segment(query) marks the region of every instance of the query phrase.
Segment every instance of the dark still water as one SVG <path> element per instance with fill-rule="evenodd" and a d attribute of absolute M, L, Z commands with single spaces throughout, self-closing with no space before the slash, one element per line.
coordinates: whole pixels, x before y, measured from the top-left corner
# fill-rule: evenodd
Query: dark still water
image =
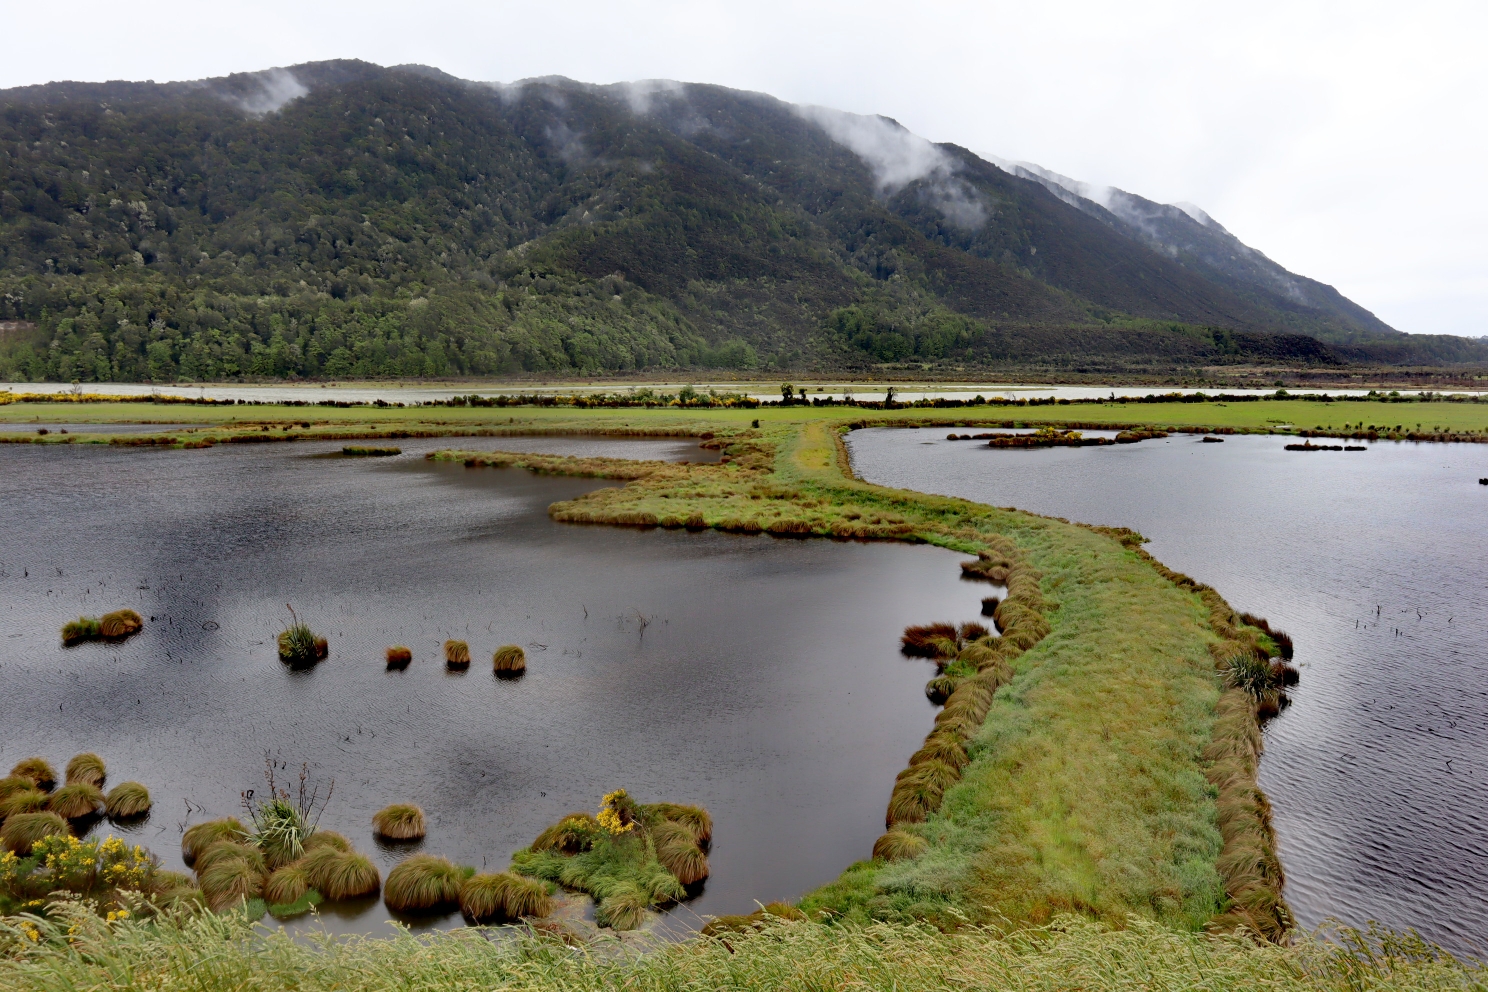
<path fill-rule="evenodd" d="M 238 812 L 240 790 L 262 787 L 265 750 L 336 789 L 320 825 L 345 833 L 386 872 L 404 854 L 375 846 L 370 815 L 390 801 L 418 802 L 431 818 L 424 850 L 494 870 L 565 812 L 596 809 L 602 793 L 622 786 L 638 799 L 706 805 L 716 819 L 711 876 L 702 895 L 676 912 L 682 921 L 800 895 L 870 853 L 896 775 L 934 720 L 922 687 L 932 667 L 897 655 L 897 636 L 906 623 L 976 617 L 985 588 L 959 582 L 958 556 L 931 548 L 553 524 L 544 508 L 600 484 L 424 461 L 433 442 L 405 442 L 401 458 L 327 458 L 339 445 L 293 444 L 148 452 L 89 447 L 0 448 L 0 770 L 33 753 L 61 766 L 75 752 L 94 749 L 107 760 L 112 783 L 135 778 L 150 787 L 157 806 L 135 837 L 177 867 L 182 825 Z M 460 440 L 461 446 L 698 459 L 702 452 L 687 442 L 532 438 Z M 68 619 L 124 606 L 156 619 L 127 644 L 59 647 L 58 628 Z M 310 672 L 291 672 L 277 660 L 274 637 L 290 621 L 285 603 L 330 640 L 330 658 Z M 494 648 L 510 641 L 527 646 L 529 671 L 519 682 L 496 681 L 489 665 Z M 376 901 L 325 921 L 338 929 L 380 931 L 389 914 Z M 446 674 L 439 649 L 447 637 L 469 640 L 475 661 L 466 674 Z M 406 643 L 416 656 L 407 672 L 384 671 L 384 647 Z"/>
<path fill-rule="evenodd" d="M 1269 725 L 1261 780 L 1274 805 L 1290 903 L 1306 926 L 1332 916 L 1356 923 L 1374 919 L 1397 928 L 1412 926 L 1445 946 L 1482 955 L 1488 947 L 1488 489 L 1476 481 L 1488 475 L 1488 446 L 1380 443 L 1363 452 L 1286 453 L 1284 437 L 1230 437 L 1221 445 L 1184 435 L 1119 447 L 997 451 L 974 442 L 946 442 L 942 430 L 853 431 L 849 443 L 856 471 L 867 480 L 1099 524 L 1130 526 L 1152 540 L 1147 547 L 1161 562 L 1215 586 L 1236 608 L 1265 616 L 1294 636 L 1303 678 L 1291 708 Z"/>

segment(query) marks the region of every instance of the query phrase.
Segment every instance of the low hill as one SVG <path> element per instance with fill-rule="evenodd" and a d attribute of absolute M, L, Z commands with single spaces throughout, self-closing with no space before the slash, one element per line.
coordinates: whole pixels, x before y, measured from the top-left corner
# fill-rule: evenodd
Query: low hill
<path fill-rule="evenodd" d="M 715 86 L 654 81 L 600 87 L 552 77 L 508 85 L 471 83 L 426 67 L 335 61 L 185 83 L 57 83 L 0 91 L 0 323 L 0 378 L 171 381 L 241 377 L 435 376 L 676 368 L 866 368 L 876 365 L 1182 365 L 1251 361 L 1313 364 L 1478 362 L 1488 360 L 1483 340 L 1400 334 L 1330 288 L 1284 271 L 1207 219 L 1123 193 L 1099 203 L 1041 169 L 988 162 L 957 146 L 929 144 L 886 118 L 858 116 Z"/>

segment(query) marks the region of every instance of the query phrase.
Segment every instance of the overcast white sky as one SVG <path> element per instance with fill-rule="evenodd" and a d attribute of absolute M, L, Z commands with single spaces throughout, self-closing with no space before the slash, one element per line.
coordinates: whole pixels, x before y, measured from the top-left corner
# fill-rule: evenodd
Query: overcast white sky
<path fill-rule="evenodd" d="M 0 87 L 64 79 L 190 79 L 335 57 L 430 64 L 465 78 L 506 81 L 551 73 L 594 82 L 666 77 L 764 91 L 784 99 L 894 117 L 918 134 L 1170 202 L 1195 202 L 1245 241 L 1294 271 L 1328 282 L 1402 331 L 1488 335 L 1488 203 L 1483 195 L 1488 130 L 1488 2 L 1251 0 L 1242 3 L 1110 2 L 733 2 L 537 2 L 241 0 L 41 3 L 0 0 L 7 42 Z"/>

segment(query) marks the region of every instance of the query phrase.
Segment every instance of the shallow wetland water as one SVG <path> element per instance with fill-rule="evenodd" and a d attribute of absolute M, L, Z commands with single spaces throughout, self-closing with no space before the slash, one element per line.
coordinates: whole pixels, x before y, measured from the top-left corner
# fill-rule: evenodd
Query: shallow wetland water
<path fill-rule="evenodd" d="M 1268 725 L 1260 779 L 1273 804 L 1290 903 L 1305 926 L 1334 915 L 1354 924 L 1374 919 L 1396 928 L 1412 927 L 1450 949 L 1488 957 L 1488 553 L 1487 445 L 1376 442 L 1363 452 L 1285 452 L 1282 436 L 1231 436 L 1214 445 L 1189 434 L 1113 447 L 997 451 L 974 441 L 947 442 L 944 429 L 854 431 L 848 441 L 855 470 L 866 481 L 949 495 L 1090 523 L 1133 527 L 1152 540 L 1146 547 L 1163 563 L 1216 587 L 1236 609 L 1262 615 L 1294 637 L 1302 678 L 1290 708 Z"/>
<path fill-rule="evenodd" d="M 899 656 L 896 638 L 906 623 L 974 619 L 988 587 L 960 581 L 957 554 L 924 547 L 553 524 L 544 508 L 604 483 L 425 461 L 421 453 L 443 446 L 699 460 L 717 457 L 687 441 L 545 438 L 398 441 L 406 454 L 395 458 L 338 458 L 339 444 L 226 445 L 203 451 L 139 451 L 90 446 L 0 447 L 0 726 L 0 765 L 39 753 L 59 767 L 76 751 L 95 750 L 108 761 L 110 781 L 141 780 L 156 798 L 151 818 L 128 834 L 178 868 L 182 825 L 238 812 L 241 790 L 262 787 L 265 750 L 335 790 L 320 825 L 343 832 L 385 872 L 407 852 L 373 844 L 371 813 L 395 800 L 422 804 L 431 822 L 423 850 L 494 870 L 565 812 L 595 809 L 602 793 L 623 786 L 640 800 L 702 804 L 715 816 L 712 875 L 700 896 L 673 912 L 679 924 L 804 893 L 870 852 L 896 775 L 934 720 L 922 688 L 934 667 Z M 128 643 L 61 648 L 57 629 L 68 619 L 124 606 L 155 619 Z M 330 640 L 330 658 L 311 671 L 292 672 L 277 660 L 273 637 L 290 621 L 285 603 Z M 381 933 L 390 914 L 376 900 L 322 914 L 330 929 Z M 530 668 L 520 681 L 496 681 L 488 659 L 507 642 L 525 645 Z M 465 674 L 446 674 L 439 651 L 447 637 L 469 640 L 476 661 Z M 395 642 L 411 646 L 415 660 L 406 672 L 385 672 L 382 651 Z M 422 924 L 458 925 L 458 915 Z"/>

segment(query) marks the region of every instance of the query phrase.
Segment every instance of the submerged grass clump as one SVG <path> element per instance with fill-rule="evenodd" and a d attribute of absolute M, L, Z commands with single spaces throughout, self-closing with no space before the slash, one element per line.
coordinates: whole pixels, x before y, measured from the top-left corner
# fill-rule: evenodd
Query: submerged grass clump
<path fill-rule="evenodd" d="M 57 781 L 56 774 L 49 763 L 42 757 L 30 757 L 17 762 L 11 770 L 10 777 L 20 778 L 29 780 L 35 787 L 44 791 L 50 791 Z"/>
<path fill-rule="evenodd" d="M 92 753 L 82 753 L 69 760 L 65 770 L 65 780 L 67 785 L 84 784 L 102 788 L 106 778 L 106 767 L 102 758 Z"/>
<path fill-rule="evenodd" d="M 384 839 L 398 841 L 421 840 L 426 834 L 426 820 L 424 812 L 420 807 L 410 804 L 392 804 L 376 812 L 372 819 L 375 834 Z"/>
<path fill-rule="evenodd" d="M 106 812 L 111 820 L 128 820 L 148 813 L 152 805 L 152 800 L 146 787 L 139 782 L 127 781 L 116 786 L 106 795 Z"/>
<path fill-rule="evenodd" d="M 343 456 L 364 457 L 382 457 L 393 456 L 401 454 L 401 449 L 396 447 L 350 446 L 343 446 L 342 451 Z"/>
<path fill-rule="evenodd" d="M 622 789 L 605 796 L 599 815 L 571 814 L 542 832 L 532 845 L 513 854 L 511 871 L 587 893 L 597 900 L 596 921 L 615 930 L 633 929 L 641 924 L 647 909 L 687 899 L 689 888 L 707 878 L 709 867 L 705 850 L 712 833 L 712 819 L 702 808 L 669 803 L 650 805 L 637 804 Z"/>
<path fill-rule="evenodd" d="M 526 657 L 523 648 L 517 645 L 504 645 L 495 652 L 493 658 L 493 666 L 495 673 L 499 676 L 515 676 L 524 673 L 526 669 Z"/>
<path fill-rule="evenodd" d="M 384 903 L 395 912 L 407 914 L 427 913 L 433 910 L 453 906 L 459 902 L 461 887 L 468 875 L 474 873 L 458 867 L 443 857 L 425 854 L 416 854 L 402 861 L 389 872 L 384 888 Z"/>
<path fill-rule="evenodd" d="M 412 652 L 408 647 L 400 645 L 387 647 L 385 656 L 387 670 L 402 670 L 408 667 L 412 659 Z"/>
<path fill-rule="evenodd" d="M 142 629 L 144 624 L 143 618 L 132 609 L 122 609 L 105 614 L 99 618 L 80 617 L 76 620 L 69 622 L 62 627 L 61 634 L 64 646 L 71 646 L 88 641 L 97 640 L 119 641 L 133 635 Z"/>
<path fill-rule="evenodd" d="M 454 670 L 462 670 L 468 668 L 471 658 L 469 647 L 466 641 L 450 639 L 444 642 L 443 649 L 447 668 Z"/>
<path fill-rule="evenodd" d="M 327 639 L 314 633 L 307 625 L 297 622 L 278 635 L 277 646 L 280 660 L 294 667 L 309 667 L 328 657 L 328 643 Z"/>

